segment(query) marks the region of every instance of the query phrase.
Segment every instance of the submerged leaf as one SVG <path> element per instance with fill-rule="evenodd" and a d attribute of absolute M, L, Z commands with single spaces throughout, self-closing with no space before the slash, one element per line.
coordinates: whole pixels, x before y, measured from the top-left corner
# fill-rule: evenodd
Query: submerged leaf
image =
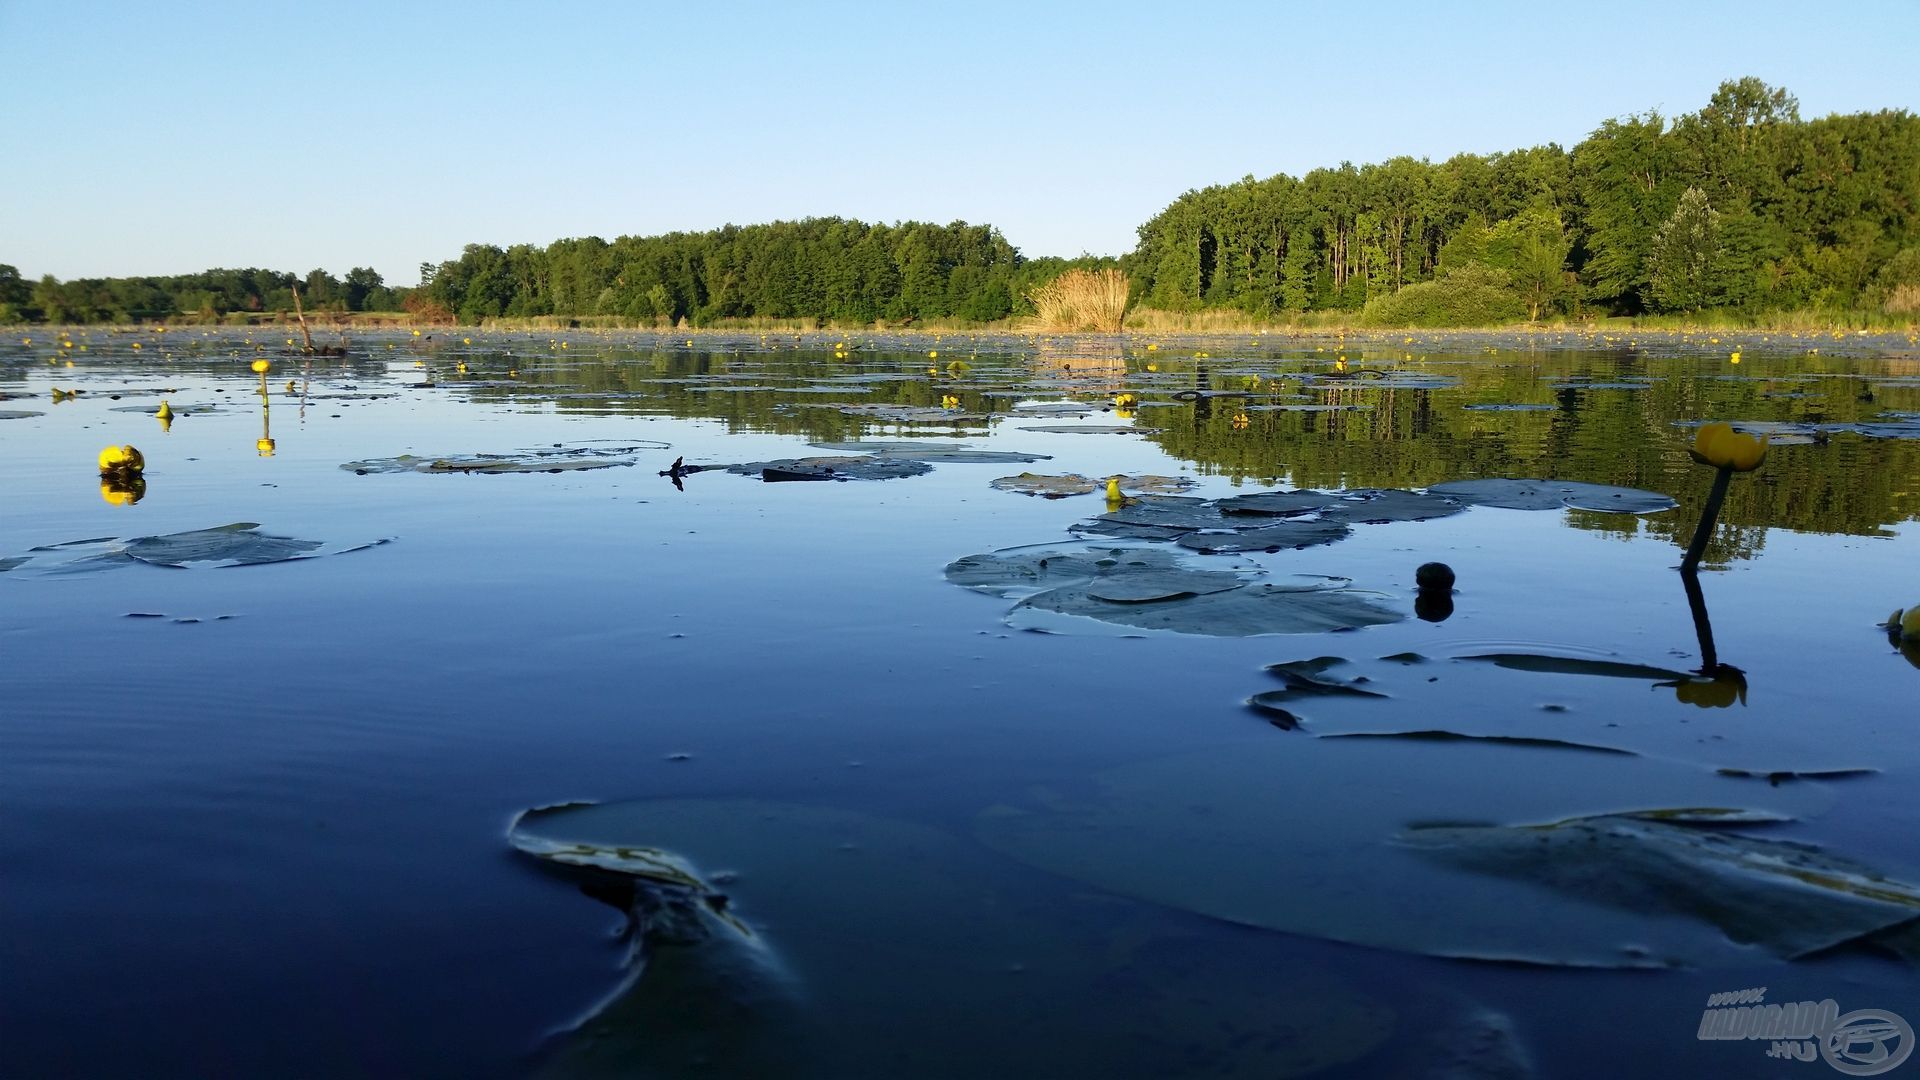
<path fill-rule="evenodd" d="M 1275 983 L 1269 965 L 1240 944 L 1141 934 L 1138 916 L 1109 906 L 1037 895 L 1033 876 L 969 842 L 925 826 L 824 807 L 723 799 L 647 799 L 530 811 L 514 822 L 508 838 L 514 849 L 627 916 L 632 956 L 624 986 L 583 1021 L 554 1037 L 541 1064 L 558 1075 L 766 1077 L 982 1076 L 1017 1060 L 1035 1076 L 1092 1075 L 1140 1080 L 1175 1075 L 1298 1077 L 1365 1056 L 1391 1034 L 1391 1014 L 1337 980 L 1308 973 Z M 1099 992 L 1117 981 L 1138 988 L 1120 996 Z M 1133 940 L 1123 951 L 1113 946 L 1121 931 Z M 1139 1036 L 1113 1040 L 1116 1027 Z"/>
<path fill-rule="evenodd" d="M 1411 847 L 1429 857 L 1482 874 L 1526 882 L 1581 901 L 1631 911 L 1662 912 L 1697 920 L 1721 931 L 1732 944 L 1754 946 L 1779 957 L 1792 958 L 1842 945 L 1920 916 L 1920 891 L 1863 865 L 1800 843 L 1761 839 L 1635 817 L 1599 816 L 1531 827 L 1443 827 L 1411 829 L 1404 837 Z"/>
<path fill-rule="evenodd" d="M 1905 898 L 1866 904 L 1867 917 L 1837 920 L 1820 910 L 1821 876 L 1838 871 L 1871 893 L 1865 870 L 1796 846 L 1739 839 L 1734 847 L 1654 842 L 1612 844 L 1605 859 L 1555 842 L 1566 869 L 1539 868 L 1552 889 L 1525 879 L 1543 858 L 1528 855 L 1541 831 L 1506 826 L 1675 807 L 1798 816 L 1825 807 L 1831 798 L 1815 785 L 1757 786 L 1659 759 L 1470 740 L 1345 739 L 1240 743 L 1226 749 L 1124 766 L 1098 775 L 1084 797 L 1035 792 L 1032 798 L 988 808 L 976 821 L 985 844 L 1030 864 L 1103 889 L 1250 925 L 1417 953 L 1581 966 L 1750 965 L 1756 957 L 1724 933 L 1717 904 L 1749 913 L 1749 940 L 1786 953 L 1886 924 L 1905 907 Z M 1769 878 L 1763 864 L 1749 877 L 1719 872 L 1730 850 L 1790 860 Z M 1475 861 L 1448 851 L 1494 849 L 1500 858 Z M 1638 822 L 1642 837 L 1682 827 Z M 1840 889 L 1842 911 L 1855 910 L 1855 897 Z M 1803 933 L 1797 928 L 1824 924 L 1838 933 Z M 1589 894 L 1580 882 L 1614 876 Z M 1789 882 L 1793 869 L 1810 873 L 1809 882 Z M 1800 901 L 1774 896 L 1800 887 Z M 1758 881 L 1766 902 L 1745 892 Z M 1494 874 L 1505 859 L 1520 869 Z"/>

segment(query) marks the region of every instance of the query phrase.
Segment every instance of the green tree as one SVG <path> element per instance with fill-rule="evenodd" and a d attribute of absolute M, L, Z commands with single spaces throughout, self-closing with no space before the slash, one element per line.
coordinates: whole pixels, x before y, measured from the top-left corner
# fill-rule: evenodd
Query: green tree
<path fill-rule="evenodd" d="M 1659 310 L 1693 312 L 1712 304 L 1721 271 L 1721 258 L 1719 214 L 1711 208 L 1703 191 L 1690 187 L 1684 192 L 1672 214 L 1654 235 L 1648 253 L 1650 297 Z"/>

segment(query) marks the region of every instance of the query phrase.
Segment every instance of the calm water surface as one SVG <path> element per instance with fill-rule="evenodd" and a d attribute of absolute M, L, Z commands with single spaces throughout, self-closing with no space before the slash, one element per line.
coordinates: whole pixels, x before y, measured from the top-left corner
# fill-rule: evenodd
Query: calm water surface
<path fill-rule="evenodd" d="M 1397 892 L 1359 856 L 1298 854 L 1367 807 L 1395 821 L 1534 822 L 1669 803 L 1663 777 L 1681 774 L 1797 819 L 1760 830 L 1920 883 L 1916 668 L 1874 625 L 1920 599 L 1920 440 L 1894 436 L 1920 412 L 1920 356 L 1905 338 L 1168 339 L 1070 340 L 451 333 L 358 336 L 343 359 L 289 355 L 283 331 L 14 334 L 0 352 L 0 554 L 29 559 L 0 576 L 0 867 L 0 1075 L 684 1075 L 854 1076 L 1750 1076 L 1769 1068 L 1764 1043 L 1696 1039 L 1707 994 L 1765 985 L 1769 1001 L 1821 1000 L 1920 1018 L 1920 987 L 1908 962 L 1854 947 L 1788 963 L 1756 943 L 1719 968 L 1617 971 L 1570 967 L 1550 944 L 1495 963 L 1434 957 L 1452 929 L 1413 887 L 1379 902 L 1402 926 L 1383 949 L 1215 918 L 1221 888 L 1331 896 Z M 1459 574 L 1453 615 L 1329 634 L 1247 637 L 1024 632 L 1002 622 L 1012 601 L 954 587 L 942 568 L 964 555 L 1058 540 L 1105 508 L 1099 492 L 1055 501 L 993 490 L 988 481 L 1020 472 L 1191 476 L 1205 498 L 1278 487 L 1410 488 L 1489 475 L 1593 481 L 1671 494 L 1680 507 L 1651 516 L 1478 508 L 1438 520 L 1367 525 L 1332 546 L 1230 557 L 1283 574 L 1340 575 L 1410 616 L 1417 565 L 1442 559 Z M 720 872 L 759 953 L 683 946 L 631 983 L 621 913 L 508 846 L 507 825 L 530 806 L 669 799 L 652 843 Z M 1704 661 L 1676 564 L 1713 477 L 1685 457 L 1692 423 L 1705 419 L 1793 422 L 1820 439 L 1775 446 L 1760 472 L 1736 478 L 1701 580 L 1720 660 L 1745 671 L 1744 701 L 1632 679 L 1500 669 L 1457 657 L 1503 651 L 1692 671 Z M 1180 840 L 1143 828 L 1119 867 L 1013 858 L 988 842 L 994 810 L 1103 800 L 1191 808 L 1201 824 Z M 1030 464 L 949 463 L 904 479 L 802 484 L 707 470 L 673 486 L 660 469 L 843 453 L 806 443 L 899 438 L 1050 457 Z M 76 565 L 70 541 L 169 534 L 238 522 L 320 542 L 322 557 L 254 566 Z M 1305 730 L 1280 731 L 1243 702 L 1280 685 L 1264 665 L 1325 656 L 1390 697 L 1304 701 Z M 634 452 L 610 469 L 503 475 L 354 471 L 345 462 L 555 449 Z M 1272 777 L 1264 846 L 1223 874 L 1208 845 L 1254 812 L 1208 780 L 1222 763 Z M 1632 758 L 1517 746 L 1319 737 L 1434 730 L 1572 741 L 1634 752 Z M 105 498 L 93 458 L 118 442 L 145 452 L 144 496 Z M 1489 888 L 1480 923 L 1525 925 L 1543 886 Z M 1718 769 L 1878 772 L 1775 786 L 1714 776 Z M 1724 936 L 1652 901 L 1647 932 Z M 945 410 L 953 419 L 904 423 L 844 406 Z M 734 975 L 765 995 L 750 1008 L 712 1005 Z"/>

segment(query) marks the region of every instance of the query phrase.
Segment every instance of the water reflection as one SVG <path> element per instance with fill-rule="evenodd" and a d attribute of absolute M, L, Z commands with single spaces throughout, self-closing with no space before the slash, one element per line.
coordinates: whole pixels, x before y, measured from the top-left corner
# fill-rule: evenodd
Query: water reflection
<path fill-rule="evenodd" d="M 1661 685 L 1672 685 L 1679 701 L 1702 708 L 1726 708 L 1737 702 L 1744 706 L 1747 700 L 1747 680 L 1742 669 L 1720 662 L 1714 642 L 1709 613 L 1697 573 L 1692 567 L 1684 567 L 1681 575 L 1697 637 L 1702 662 L 1692 678 Z"/>

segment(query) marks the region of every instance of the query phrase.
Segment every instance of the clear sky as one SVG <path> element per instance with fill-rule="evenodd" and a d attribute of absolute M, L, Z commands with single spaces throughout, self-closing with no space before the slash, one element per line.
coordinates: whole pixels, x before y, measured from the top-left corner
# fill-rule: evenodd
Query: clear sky
<path fill-rule="evenodd" d="M 1605 118 L 1653 109 L 1672 114 L 1698 109 L 1721 80 L 1750 74 L 1797 94 L 1804 117 L 1892 107 L 1920 111 L 1920 0 L 1704 3 L 1289 3 L 811 2 L 537 3 L 191 3 L 0 0 L 0 259 L 34 278 L 179 273 L 221 265 L 334 272 L 369 264 L 394 284 L 414 284 L 419 263 L 455 257 L 466 242 L 545 244 L 561 236 L 644 234 L 811 216 L 992 223 L 1029 256 L 1130 251 L 1138 226 L 1188 188 L 1333 164 L 1576 143 Z"/>

